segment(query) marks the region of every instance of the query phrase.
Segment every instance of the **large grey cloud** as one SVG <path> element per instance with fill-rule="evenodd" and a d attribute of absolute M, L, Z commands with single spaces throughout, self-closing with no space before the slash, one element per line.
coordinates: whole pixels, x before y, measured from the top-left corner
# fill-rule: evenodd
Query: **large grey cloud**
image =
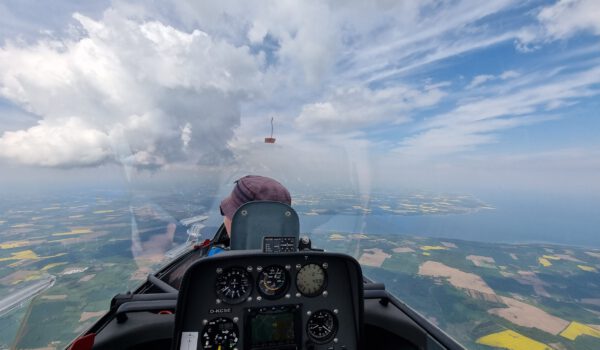
<path fill-rule="evenodd" d="M 98 22 L 80 14 L 73 15 L 80 25 L 78 35 L 62 40 L 43 38 L 33 44 L 9 42 L 0 49 L 0 95 L 40 118 L 39 122 L 27 129 L 7 131 L 0 136 L 0 155 L 21 163 L 64 167 L 97 165 L 105 162 L 116 161 L 139 167 L 155 168 L 178 161 L 215 163 L 228 157 L 227 143 L 240 119 L 239 102 L 260 90 L 262 57 L 249 52 L 248 46 L 236 46 L 214 38 L 202 31 L 185 32 L 156 21 L 138 21 L 126 18 L 116 11 L 108 10 Z"/>

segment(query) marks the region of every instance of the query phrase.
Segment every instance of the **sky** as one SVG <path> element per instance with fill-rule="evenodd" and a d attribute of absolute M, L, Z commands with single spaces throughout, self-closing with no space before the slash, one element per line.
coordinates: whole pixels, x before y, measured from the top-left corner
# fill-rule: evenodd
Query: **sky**
<path fill-rule="evenodd" d="M 207 174 L 218 174 L 225 182 L 247 173 L 257 173 L 300 184 L 350 184 L 362 192 L 385 187 L 457 189 L 531 190 L 600 195 L 600 1 L 593 0 L 527 1 L 507 0 L 341 1 L 137 1 L 57 1 L 6 0 L 0 3 L 0 142 L 0 172 L 4 183 L 95 182 L 115 177 L 130 183 L 146 179 L 201 178 Z M 276 144 L 265 144 L 263 140 L 271 134 L 270 118 L 274 118 Z"/>

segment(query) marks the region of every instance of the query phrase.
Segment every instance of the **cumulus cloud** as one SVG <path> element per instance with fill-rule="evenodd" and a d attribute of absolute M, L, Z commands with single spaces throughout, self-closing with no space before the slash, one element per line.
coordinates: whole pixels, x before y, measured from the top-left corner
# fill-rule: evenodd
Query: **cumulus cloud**
<path fill-rule="evenodd" d="M 0 154 L 8 158 L 14 159 L 29 165 L 56 166 L 64 166 L 69 167 L 98 165 L 111 158 L 110 141 L 108 135 L 88 126 L 81 120 L 77 118 L 70 118 L 66 120 L 42 121 L 37 125 L 26 130 L 6 132 L 0 140 Z"/>
<path fill-rule="evenodd" d="M 327 2 L 309 1 L 305 2 L 270 0 L 258 4 L 228 0 L 216 2 L 194 1 L 182 1 L 177 0 L 169 2 L 169 7 L 188 28 L 200 28 L 230 42 L 245 43 L 265 52 L 264 42 L 268 35 L 278 45 L 276 54 L 279 64 L 271 68 L 274 74 L 281 74 L 280 78 L 302 85 L 306 83 L 314 87 L 328 75 L 335 62 L 338 50 L 342 48 L 342 36 L 344 23 L 349 18 L 339 7 Z M 351 4 L 350 9 L 354 9 L 356 4 Z M 352 21 L 357 17 L 352 16 Z"/>
<path fill-rule="evenodd" d="M 6 0 L 0 3 L 0 35 L 0 42 L 9 39 L 13 40 L 16 38 L 23 41 L 32 42 L 41 35 L 46 36 L 61 36 L 69 31 L 69 27 L 64 25 L 70 20 L 72 14 L 76 12 L 91 15 L 99 13 L 109 5 L 111 0 L 104 0 L 80 2 L 76 2 L 68 0 L 57 0 L 50 2 L 45 2 L 33 3 L 28 1 L 16 0 Z"/>
<path fill-rule="evenodd" d="M 41 118 L 37 125 L 15 132 L 5 132 L 0 138 L 0 155 L 23 163 L 65 167 L 96 165 L 105 161 L 122 161 L 133 166 L 159 167 L 174 161 L 214 162 L 221 156 L 225 160 L 230 155 L 225 143 L 240 120 L 239 102 L 259 90 L 261 57 L 250 54 L 246 46 L 238 47 L 213 38 L 201 31 L 184 32 L 156 21 L 137 22 L 109 9 L 98 22 L 80 14 L 74 14 L 80 30 L 79 36 L 59 41 L 46 38 L 32 44 L 9 42 L 0 49 L 0 95 Z"/>
<path fill-rule="evenodd" d="M 341 47 L 344 16 L 333 16 L 328 4 L 317 2 L 302 4 L 274 1 L 268 6 L 259 7 L 230 2 L 216 4 L 173 1 L 167 4 L 152 6 L 115 1 L 97 20 L 78 13 L 73 15 L 75 23 L 64 38 L 42 35 L 37 42 L 8 41 L 0 49 L 0 95 L 40 119 L 38 124 L 20 130 L 20 149 L 10 134 L 0 134 L 0 140 L 13 148 L 0 150 L 0 155 L 18 162 L 35 163 L 24 151 L 25 140 L 37 137 L 44 141 L 44 132 L 56 131 L 44 125 L 59 125 L 71 117 L 108 140 L 113 153 L 106 155 L 106 143 L 97 137 L 83 149 L 72 143 L 73 150 L 52 162 L 38 162 L 38 165 L 75 166 L 96 165 L 95 161 L 79 161 L 87 158 L 83 152 L 104 155 L 96 161 L 115 161 L 141 168 L 155 169 L 177 162 L 196 162 L 213 165 L 232 159 L 231 140 L 235 128 L 240 124 L 240 102 L 254 100 L 271 92 L 290 91 L 282 100 L 294 94 L 302 96 L 307 90 L 304 85 L 313 86 L 326 78 L 336 58 L 337 48 Z M 174 18 L 164 18 L 163 11 L 178 15 L 177 28 L 168 24 Z M 53 146 L 38 140 L 36 147 Z M 265 47 L 268 35 L 274 46 Z"/>

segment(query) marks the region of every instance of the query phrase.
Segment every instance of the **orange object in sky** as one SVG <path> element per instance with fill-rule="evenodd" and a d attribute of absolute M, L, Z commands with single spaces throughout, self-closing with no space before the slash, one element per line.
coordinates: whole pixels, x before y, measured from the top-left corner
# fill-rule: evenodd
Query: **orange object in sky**
<path fill-rule="evenodd" d="M 273 120 L 274 118 L 272 116 L 271 121 L 271 136 L 264 139 L 264 142 L 267 143 L 274 144 L 276 140 L 277 139 L 273 138 Z"/>

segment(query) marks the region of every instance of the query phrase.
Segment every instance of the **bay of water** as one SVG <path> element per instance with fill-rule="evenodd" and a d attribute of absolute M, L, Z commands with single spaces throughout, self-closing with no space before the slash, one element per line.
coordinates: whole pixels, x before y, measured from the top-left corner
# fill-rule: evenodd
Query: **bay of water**
<path fill-rule="evenodd" d="M 483 210 L 468 214 L 404 216 L 396 215 L 376 215 L 354 216 L 346 215 L 300 216 L 302 232 L 323 231 L 360 232 L 370 234 L 402 234 L 490 242 L 517 243 L 548 243 L 600 248 L 600 200 L 537 195 L 533 197 L 516 197 L 498 196 L 486 201 L 496 208 L 492 210 Z"/>

